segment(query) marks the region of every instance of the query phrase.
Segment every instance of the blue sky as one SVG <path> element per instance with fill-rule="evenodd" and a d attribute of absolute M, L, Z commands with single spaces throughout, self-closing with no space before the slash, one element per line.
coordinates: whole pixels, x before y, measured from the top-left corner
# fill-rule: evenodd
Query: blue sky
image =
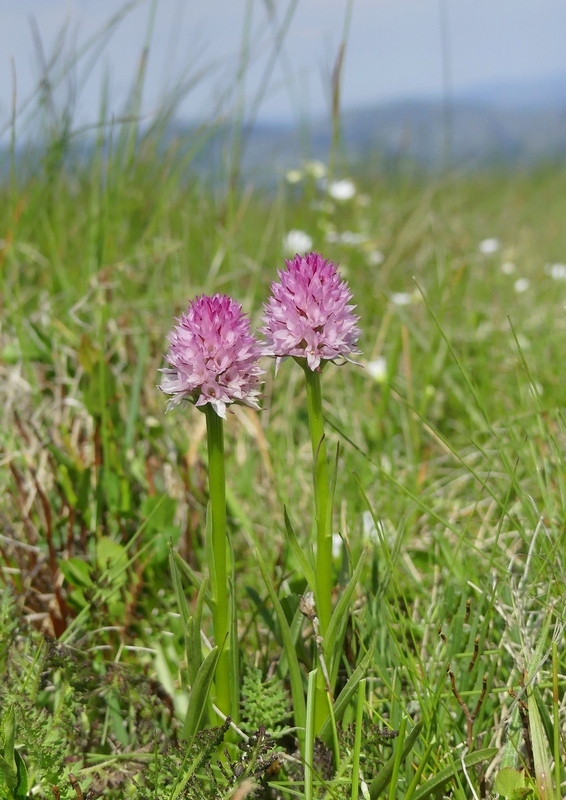
<path fill-rule="evenodd" d="M 529 81 L 566 74 L 566 3 L 562 0 L 354 0 L 345 57 L 342 98 L 344 108 L 403 97 L 442 93 L 441 12 L 447 22 L 451 84 L 455 93 L 482 84 Z M 235 79 L 246 17 L 249 12 L 249 62 L 242 91 L 247 104 L 253 99 L 274 50 L 273 35 L 267 20 L 266 7 L 273 6 L 280 25 L 291 0 L 157 0 L 143 108 L 148 115 L 157 107 L 165 89 L 173 87 L 180 78 L 201 75 L 178 109 L 182 119 L 207 118 L 228 91 L 222 107 L 227 111 L 236 101 Z M 58 35 L 67 25 L 63 56 L 71 59 L 125 4 L 119 0 L 0 0 L 0 126 L 9 118 L 15 75 L 18 108 L 31 96 L 42 72 L 30 20 L 34 19 L 47 61 L 53 54 Z M 342 38 L 348 0 L 297 0 L 296 10 L 259 112 L 262 119 L 312 119 L 327 112 L 331 70 Z M 103 74 L 109 74 L 111 106 L 118 115 L 138 64 L 152 7 L 151 0 L 139 0 L 115 28 L 102 49 L 88 51 L 58 88 L 57 101 L 63 105 L 71 89 L 77 93 L 77 121 L 83 123 L 97 119 Z"/>

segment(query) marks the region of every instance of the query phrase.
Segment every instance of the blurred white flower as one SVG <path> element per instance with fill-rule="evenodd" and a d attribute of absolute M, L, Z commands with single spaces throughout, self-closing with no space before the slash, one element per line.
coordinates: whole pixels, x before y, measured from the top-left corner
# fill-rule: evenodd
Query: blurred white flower
<path fill-rule="evenodd" d="M 413 295 L 409 293 L 404 292 L 402 293 L 393 293 L 391 296 L 391 300 L 394 305 L 403 306 L 411 304 L 413 301 Z"/>
<path fill-rule="evenodd" d="M 516 270 L 516 267 L 514 263 L 510 261 L 505 261 L 507 262 L 503 262 L 501 266 L 501 270 L 504 274 L 509 275 L 513 274 Z"/>
<path fill-rule="evenodd" d="M 523 293 L 529 289 L 530 285 L 530 281 L 526 278 L 519 278 L 514 284 L 514 288 L 515 292 L 519 293 Z"/>
<path fill-rule="evenodd" d="M 292 169 L 286 172 L 286 179 L 288 183 L 293 184 L 299 183 L 303 178 L 303 171 L 296 169 Z"/>
<path fill-rule="evenodd" d="M 305 173 L 316 180 L 320 180 L 326 176 L 327 170 L 326 165 L 322 162 L 318 160 L 313 160 L 305 163 L 304 167 Z"/>
<path fill-rule="evenodd" d="M 381 251 L 377 250 L 372 250 L 368 255 L 368 261 L 370 265 L 375 266 L 382 264 L 385 259 L 384 255 Z"/>
<path fill-rule="evenodd" d="M 490 255 L 496 253 L 500 248 L 500 243 L 499 239 L 495 238 L 487 238 L 479 243 L 479 251 L 484 255 Z"/>
<path fill-rule="evenodd" d="M 377 528 L 371 513 L 368 509 L 362 513 L 362 524 L 364 539 L 369 541 L 378 542 L 379 538 Z"/>
<path fill-rule="evenodd" d="M 566 280 L 566 264 L 560 263 L 557 263 L 550 265 L 549 272 L 550 275 L 553 280 Z"/>
<path fill-rule="evenodd" d="M 328 229 L 325 234 L 325 240 L 330 243 L 336 243 L 340 241 L 340 233 L 333 229 Z"/>
<path fill-rule="evenodd" d="M 377 383 L 383 383 L 387 378 L 387 364 L 386 359 L 382 356 L 380 356 L 375 359 L 367 363 L 366 366 L 368 373 Z"/>
<path fill-rule="evenodd" d="M 378 520 L 376 524 L 370 511 L 367 510 L 362 513 L 362 522 L 363 538 L 365 542 L 379 543 L 386 535 L 386 530 L 382 521 Z"/>
<path fill-rule="evenodd" d="M 311 237 L 304 231 L 297 229 L 291 229 L 283 238 L 283 247 L 286 253 L 294 255 L 295 254 L 303 254 L 312 249 L 313 241 Z"/>
<path fill-rule="evenodd" d="M 342 550 L 343 542 L 342 538 L 339 533 L 332 533 L 332 555 L 334 559 L 338 559 L 341 555 Z"/>
<path fill-rule="evenodd" d="M 352 199 L 356 193 L 356 188 L 354 183 L 348 179 L 344 179 L 330 182 L 327 188 L 328 193 L 333 199 L 343 201 Z"/>

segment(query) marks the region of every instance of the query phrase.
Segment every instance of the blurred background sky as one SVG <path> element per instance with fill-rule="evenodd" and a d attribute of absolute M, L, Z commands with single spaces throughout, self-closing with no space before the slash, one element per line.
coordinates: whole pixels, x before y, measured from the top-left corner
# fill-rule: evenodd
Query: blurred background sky
<path fill-rule="evenodd" d="M 343 108 L 352 108 L 405 97 L 440 96 L 447 86 L 455 96 L 493 87 L 519 103 L 524 94 L 530 104 L 552 87 L 566 87 L 566 2 L 559 0 L 354 0 L 345 55 L 342 97 Z M 18 107 L 32 95 L 43 71 L 42 60 L 48 61 L 57 48 L 62 29 L 66 31 L 63 52 L 66 60 L 76 54 L 95 36 L 97 44 L 81 58 L 72 73 L 77 96 L 77 122 L 96 121 L 104 72 L 109 76 L 111 108 L 119 114 L 137 68 L 152 9 L 150 0 L 135 3 L 107 38 L 100 38 L 108 20 L 125 6 L 120 0 L 0 0 L 0 123 L 9 120 L 15 77 Z M 208 118 L 225 88 L 233 85 L 245 29 L 249 32 L 249 59 L 244 90 L 249 101 L 254 95 L 274 51 L 274 27 L 282 24 L 290 4 L 287 0 L 157 0 L 144 100 L 144 111 L 149 114 L 181 77 L 200 76 L 178 109 L 182 121 Z M 318 118 L 329 110 L 330 76 L 343 34 L 348 4 L 345 0 L 299 0 L 259 113 L 259 119 L 278 121 Z M 66 78 L 59 91 L 62 104 L 70 87 Z M 276 21 L 269 21 L 268 9 L 273 8 Z M 56 80 L 61 61 L 50 74 Z M 42 40 L 43 57 L 37 40 Z"/>

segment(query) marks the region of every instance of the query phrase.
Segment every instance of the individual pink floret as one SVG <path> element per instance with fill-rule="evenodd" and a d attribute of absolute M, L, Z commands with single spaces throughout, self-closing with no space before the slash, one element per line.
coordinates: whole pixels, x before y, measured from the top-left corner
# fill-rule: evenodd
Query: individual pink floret
<path fill-rule="evenodd" d="M 286 270 L 279 271 L 280 283 L 274 282 L 271 287 L 272 295 L 265 306 L 264 325 L 261 331 L 267 339 L 262 353 L 279 359 L 288 356 L 306 359 L 308 367 L 313 371 L 319 369 L 321 361 L 333 360 L 359 353 L 356 344 L 361 332 L 357 326 L 359 317 L 353 313 L 355 306 L 349 304 L 352 295 L 346 282 L 341 280 L 335 264 L 316 253 L 309 253 L 303 257 L 297 254 L 292 260 L 286 261 Z"/>
<path fill-rule="evenodd" d="M 241 306 L 226 295 L 217 294 L 213 296 L 200 296 L 190 303 L 186 313 L 176 320 L 177 324 L 168 336 L 170 347 L 165 358 L 170 367 L 162 369 L 163 379 L 159 387 L 165 394 L 170 395 L 167 410 L 185 401 L 191 402 L 200 408 L 209 402 L 218 415 L 225 419 L 227 404 L 238 403 L 259 409 L 258 404 L 260 377 L 263 373 L 257 362 L 262 353 L 260 345 L 250 331 L 250 323 Z"/>

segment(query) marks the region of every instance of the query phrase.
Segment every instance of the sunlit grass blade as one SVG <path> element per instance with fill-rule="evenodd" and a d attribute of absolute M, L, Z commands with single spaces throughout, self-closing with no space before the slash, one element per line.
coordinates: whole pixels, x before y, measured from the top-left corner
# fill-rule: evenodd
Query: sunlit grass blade
<path fill-rule="evenodd" d="M 369 786 L 369 794 L 370 800 L 377 800 L 387 788 L 391 780 L 394 773 L 396 763 L 399 764 L 411 751 L 420 734 L 424 724 L 423 720 L 419 720 L 406 738 L 405 741 L 399 744 L 400 751 L 393 754 L 383 766 Z"/>
<path fill-rule="evenodd" d="M 529 727 L 532 746 L 534 768 L 539 800 L 554 800 L 554 789 L 552 785 L 552 776 L 549 752 L 549 742 L 546 737 L 535 693 L 528 691 L 528 709 Z"/>
<path fill-rule="evenodd" d="M 474 766 L 494 758 L 498 752 L 498 748 L 492 747 L 470 753 L 460 760 L 457 759 L 455 753 L 454 763 L 438 772 L 435 776 L 431 778 L 413 794 L 413 800 L 424 800 L 436 794 L 447 782 L 451 780 L 459 773 L 463 770 L 462 761 L 466 768 Z"/>
<path fill-rule="evenodd" d="M 301 546 L 298 541 L 286 508 L 284 508 L 284 515 L 287 538 L 292 551 L 300 565 L 306 580 L 312 591 L 316 593 L 316 577 L 314 567 L 309 557 Z"/>
<path fill-rule="evenodd" d="M 231 617 L 229 630 L 230 644 L 230 658 L 229 662 L 230 668 L 229 674 L 230 680 L 230 688 L 231 706 L 230 715 L 233 722 L 237 724 L 239 719 L 240 679 L 240 645 L 238 635 L 238 606 L 236 600 L 234 585 L 234 572 L 229 582 L 230 615 Z"/>
<path fill-rule="evenodd" d="M 323 643 L 323 647 L 330 664 L 329 669 L 332 683 L 334 681 L 342 653 L 342 646 L 346 628 L 353 595 L 357 587 L 368 551 L 363 551 L 359 559 L 355 569 L 334 610 Z"/>
<path fill-rule="evenodd" d="M 182 736 L 190 746 L 196 734 L 201 727 L 205 720 L 209 697 L 219 656 L 219 647 L 215 646 L 208 654 L 199 668 L 195 682 L 190 691 L 187 713 L 183 725 Z"/>
<path fill-rule="evenodd" d="M 350 795 L 350 800 L 358 800 L 359 793 L 360 771 L 360 756 L 362 748 L 362 737 L 363 715 L 366 691 L 366 678 L 360 680 L 358 688 L 358 699 L 356 708 L 355 727 L 354 742 L 352 760 L 352 785 Z"/>
<path fill-rule="evenodd" d="M 304 772 L 304 782 L 305 800 L 313 800 L 314 757 L 314 744 L 316 735 L 315 724 L 315 708 L 316 694 L 317 670 L 315 669 L 309 673 L 308 679 L 306 716 L 305 729 Z"/>
<path fill-rule="evenodd" d="M 428 743 L 428 744 L 423 754 L 419 755 L 419 761 L 417 769 L 407 789 L 404 800 L 412 800 L 415 792 L 420 782 L 423 771 L 427 766 L 431 755 L 437 743 L 433 740 Z"/>
<path fill-rule="evenodd" d="M 400 724 L 398 737 L 396 741 L 395 750 L 393 757 L 392 775 L 389 784 L 389 800 L 394 800 L 396 794 L 397 786 L 399 782 L 399 773 L 401 762 L 403 755 L 407 722 L 407 717 L 403 716 Z"/>
<path fill-rule="evenodd" d="M 346 709 L 354 696 L 360 680 L 365 676 L 372 659 L 372 646 L 368 650 L 360 660 L 357 666 L 350 676 L 347 682 L 334 702 L 333 709 L 334 721 L 338 722 L 342 717 Z M 332 733 L 330 716 L 328 717 L 322 726 L 318 735 L 324 741 L 328 741 Z"/>
<path fill-rule="evenodd" d="M 189 608 L 187 602 L 182 584 L 177 562 L 173 555 L 173 550 L 171 546 L 169 556 L 169 565 L 175 596 L 180 613 L 183 625 L 183 629 L 186 629 L 190 614 Z"/>
<path fill-rule="evenodd" d="M 208 580 L 205 578 L 202 583 L 197 598 L 194 616 L 189 618 L 185 636 L 185 644 L 189 682 L 191 686 L 194 684 L 199 669 L 203 661 L 201 636 L 202 624 L 202 615 Z"/>

